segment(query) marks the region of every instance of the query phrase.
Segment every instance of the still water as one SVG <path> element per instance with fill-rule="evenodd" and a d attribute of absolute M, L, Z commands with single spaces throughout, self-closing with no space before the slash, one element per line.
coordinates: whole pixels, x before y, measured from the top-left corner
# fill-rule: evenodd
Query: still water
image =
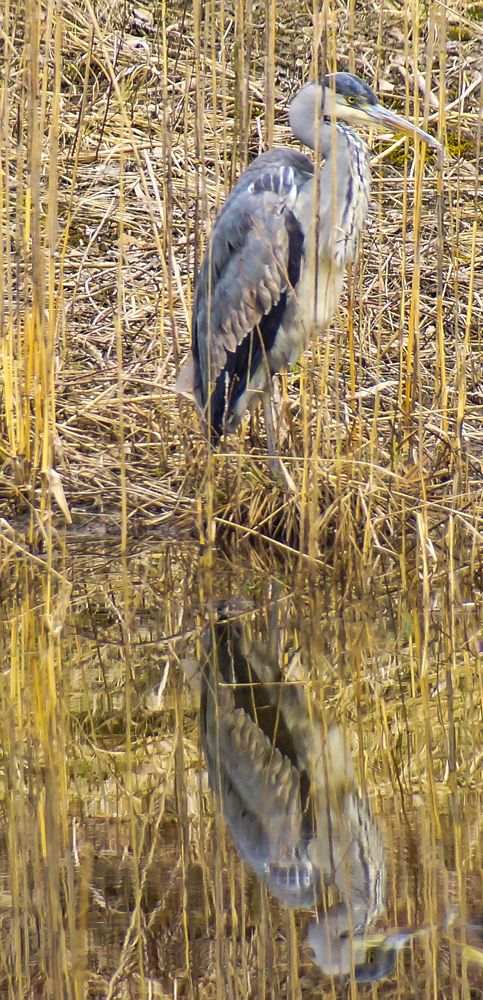
<path fill-rule="evenodd" d="M 374 995 L 391 997 L 483 997 L 481 768 L 482 702 L 477 605 L 471 574 L 435 575 L 429 589 L 417 572 L 404 579 L 393 565 L 361 579 L 279 553 L 245 547 L 209 552 L 192 543 L 145 543 L 121 556 L 117 547 L 87 539 L 61 546 L 51 567 L 20 554 L 3 575 L 1 630 L 2 801 L 0 891 L 0 995 L 7 997 L 184 997 L 275 998 Z"/>

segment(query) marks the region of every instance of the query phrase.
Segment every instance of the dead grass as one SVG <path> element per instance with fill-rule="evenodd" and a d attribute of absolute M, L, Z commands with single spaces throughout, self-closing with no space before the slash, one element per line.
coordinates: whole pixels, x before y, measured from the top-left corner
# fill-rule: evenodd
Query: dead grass
<path fill-rule="evenodd" d="M 129 8 L 114 4 L 94 10 L 87 4 L 66 4 L 59 24 L 50 5 L 42 18 L 33 4 L 24 18 L 13 4 L 7 23 L 8 88 L 3 95 L 4 308 L 3 323 L 2 496 L 12 524 L 24 515 L 31 525 L 52 506 L 57 525 L 66 518 L 100 531 L 119 530 L 123 510 L 130 531 L 205 532 L 199 517 L 209 491 L 217 535 L 232 520 L 255 532 L 269 533 L 289 504 L 268 477 L 262 446 L 252 448 L 246 433 L 230 442 L 233 456 L 215 455 L 206 485 L 207 454 L 195 412 L 173 394 L 174 376 L 188 345 L 192 282 L 213 217 L 240 170 L 272 133 L 270 110 L 274 94 L 273 142 L 290 142 L 285 113 L 288 99 L 309 70 L 316 37 L 327 30 L 327 61 L 338 66 L 357 70 L 403 110 L 418 113 L 445 137 L 450 151 L 440 177 L 432 154 L 418 156 L 400 140 L 374 146 L 373 206 L 360 264 L 326 344 L 316 344 L 284 382 L 292 433 L 284 448 L 299 488 L 296 513 L 282 516 L 278 532 L 300 548 L 310 536 L 313 553 L 341 534 L 341 545 L 358 546 L 361 534 L 372 534 L 382 544 L 412 522 L 422 502 L 432 525 L 445 527 L 450 509 L 475 529 L 481 485 L 481 235 L 477 230 L 478 160 L 478 57 L 481 28 L 473 13 L 455 2 L 446 11 L 435 4 L 422 16 L 389 7 L 379 17 L 368 9 L 357 13 L 357 45 L 351 4 L 328 5 L 313 30 L 308 9 L 277 14 L 274 56 L 261 7 L 246 15 L 203 8 L 202 18 L 182 6 Z M 39 32 L 39 58 L 32 56 L 34 33 Z M 419 57 L 420 76 L 413 75 L 415 52 Z M 341 525 L 338 510 L 352 511 Z"/>

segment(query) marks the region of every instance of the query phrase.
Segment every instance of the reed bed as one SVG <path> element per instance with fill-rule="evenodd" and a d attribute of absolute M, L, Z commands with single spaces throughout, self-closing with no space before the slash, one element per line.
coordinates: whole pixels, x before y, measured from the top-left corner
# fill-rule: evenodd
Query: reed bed
<path fill-rule="evenodd" d="M 352 544 L 363 533 L 392 535 L 414 521 L 421 501 L 433 525 L 444 525 L 454 510 L 464 533 L 473 522 L 481 475 L 481 234 L 478 230 L 479 76 L 480 7 L 476 4 L 431 5 L 424 14 L 416 4 L 358 9 L 351 3 L 326 4 L 316 17 L 302 4 L 298 15 L 274 7 L 146 6 L 64 4 L 59 18 L 51 5 L 7 6 L 3 103 L 3 162 L 2 497 L 10 521 L 38 531 L 44 512 L 51 510 L 56 524 L 89 524 L 90 530 L 162 530 L 211 535 L 231 520 L 258 532 L 272 513 L 289 543 L 318 550 L 321 525 Z M 174 394 L 174 378 L 188 347 L 193 281 L 213 217 L 242 167 L 268 143 L 289 143 L 285 109 L 292 92 L 321 64 L 357 70 L 388 100 L 425 122 L 446 141 L 448 153 L 441 173 L 432 155 L 401 142 L 375 143 L 373 203 L 361 260 L 326 342 L 314 344 L 283 384 L 291 431 L 283 449 L 298 486 L 295 511 L 268 475 L 256 429 L 228 442 L 229 453 L 208 457 L 197 414 Z M 200 510 L 208 507 L 217 524 L 208 528 Z"/>
<path fill-rule="evenodd" d="M 243 594 L 256 613 L 248 616 L 255 634 L 265 635 L 271 582 L 281 581 L 288 649 L 300 649 L 312 693 L 344 720 L 350 745 L 384 832 L 390 871 L 388 925 L 430 924 L 434 933 L 399 957 L 396 977 L 371 988 L 379 996 L 479 997 L 481 972 L 456 931 L 437 946 L 435 926 L 453 906 L 462 920 L 482 915 L 481 746 L 482 416 L 481 66 L 481 2 L 327 0 L 321 5 L 246 2 L 145 3 L 6 0 L 1 28 L 0 193 L 2 224 L 0 282 L 0 721 L 0 995 L 7 998 L 242 997 L 356 997 L 363 988 L 320 979 L 304 937 L 308 915 L 283 913 L 243 867 L 221 827 L 204 775 L 195 705 L 184 685 L 182 663 L 197 658 L 210 600 Z M 193 281 L 216 213 L 243 167 L 264 147 L 291 142 L 285 113 L 290 97 L 310 74 L 335 67 L 359 72 L 386 101 L 445 140 L 445 162 L 396 138 L 389 144 L 371 136 L 374 199 L 360 257 L 331 328 L 278 383 L 287 425 L 279 447 L 297 486 L 290 496 L 269 475 L 259 415 L 215 453 L 208 452 L 197 414 L 173 387 L 188 347 Z"/>

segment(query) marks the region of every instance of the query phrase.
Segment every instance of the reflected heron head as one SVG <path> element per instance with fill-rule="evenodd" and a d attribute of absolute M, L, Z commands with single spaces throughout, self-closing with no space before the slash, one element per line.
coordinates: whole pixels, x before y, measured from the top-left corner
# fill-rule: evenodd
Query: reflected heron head
<path fill-rule="evenodd" d="M 349 929 L 349 916 L 346 904 L 340 903 L 319 915 L 319 921 L 310 925 L 308 939 L 314 953 L 314 958 L 324 974 L 332 976 L 353 976 L 357 982 L 375 982 L 391 974 L 395 965 L 398 946 L 393 935 L 375 932 L 366 932 L 357 928 Z"/>
<path fill-rule="evenodd" d="M 397 952 L 401 950 L 409 941 L 426 936 L 432 929 L 433 925 L 401 929 L 378 931 L 371 928 L 365 920 L 357 922 L 358 916 L 358 907 L 349 909 L 345 903 L 341 902 L 320 913 L 318 921 L 309 926 L 308 940 L 314 952 L 314 958 L 325 975 L 347 977 L 352 975 L 357 982 L 374 982 L 390 975 L 395 967 Z M 453 921 L 454 916 L 451 912 L 439 926 L 443 930 Z"/>

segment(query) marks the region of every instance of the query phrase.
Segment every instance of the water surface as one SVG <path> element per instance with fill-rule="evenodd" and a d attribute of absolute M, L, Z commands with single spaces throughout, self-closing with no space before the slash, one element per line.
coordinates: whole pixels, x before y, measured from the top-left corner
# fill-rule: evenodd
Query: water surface
<path fill-rule="evenodd" d="M 122 557 L 116 545 L 78 539 L 61 549 L 51 569 L 41 559 L 19 558 L 5 575 L 0 636 L 2 663 L 1 995 L 8 997 L 297 997 L 348 996 L 373 989 L 378 996 L 482 997 L 481 678 L 477 664 L 478 622 L 475 584 L 467 569 L 449 581 L 435 574 L 429 594 L 417 570 L 403 581 L 393 564 L 363 579 L 274 550 L 239 546 L 211 552 L 193 543 L 141 543 Z M 240 857 L 209 782 L 200 737 L 199 666 L 203 661 L 202 642 L 221 605 L 229 602 L 250 644 L 273 650 L 275 600 L 278 610 L 277 653 L 285 679 L 296 679 L 327 725 L 339 725 L 353 766 L 357 788 L 382 839 L 384 855 L 384 899 L 366 926 L 369 965 L 376 962 L 381 941 L 397 942 L 393 967 L 368 987 L 353 976 L 329 976 L 317 963 L 309 940 L 316 905 L 288 905 Z M 323 906 L 336 906 L 341 897 L 333 884 Z"/>

